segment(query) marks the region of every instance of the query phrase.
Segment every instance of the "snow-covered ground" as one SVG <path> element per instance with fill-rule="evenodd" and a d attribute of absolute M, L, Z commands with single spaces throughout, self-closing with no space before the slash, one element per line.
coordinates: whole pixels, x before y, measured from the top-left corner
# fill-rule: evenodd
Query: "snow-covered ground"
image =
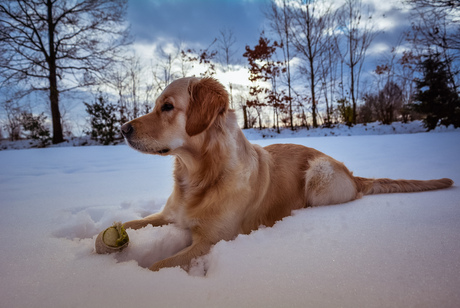
<path fill-rule="evenodd" d="M 352 136 L 278 139 L 268 139 L 253 141 L 262 145 L 274 143 L 296 143 L 316 148 L 343 162 L 358 176 L 426 179 L 448 177 L 457 182 L 453 188 L 431 192 L 367 196 L 346 204 L 298 210 L 270 228 L 262 228 L 248 235 L 241 235 L 231 241 L 217 243 L 207 257 L 200 258 L 190 274 L 176 268 L 152 272 L 145 269 L 156 260 L 171 254 L 187 245 L 190 240 L 187 232 L 171 226 L 157 228 L 149 227 L 136 231 L 129 230 L 130 246 L 118 255 L 96 255 L 93 248 L 96 235 L 115 221 L 127 221 L 159 210 L 172 190 L 172 158 L 143 155 L 125 146 L 61 147 L 0 152 L 0 307 L 426 307 L 460 307 L 460 131 L 453 130 L 446 132 L 368 136 L 356 134 Z M 246 132 L 254 140 L 260 136 Z"/>
<path fill-rule="evenodd" d="M 279 138 L 296 138 L 311 137 L 334 136 L 378 135 L 393 134 L 408 134 L 426 132 L 426 129 L 421 121 L 414 121 L 409 123 L 395 122 L 389 125 L 383 125 L 378 122 L 363 124 L 358 124 L 352 127 L 349 127 L 343 124 L 337 124 L 330 128 L 323 128 L 325 127 L 306 129 L 308 128 L 298 128 L 294 131 L 288 128 L 280 128 L 280 133 L 277 133 L 275 129 L 263 129 L 261 130 L 256 128 L 244 130 L 244 134 L 251 140 Z M 17 149 L 38 148 L 42 147 L 39 140 L 24 140 L 16 141 L 0 140 L 0 150 Z M 48 145 L 47 147 L 91 146 L 98 145 L 97 141 L 92 140 L 88 135 L 78 137 L 74 137 L 70 138 L 64 142 L 56 145 Z M 452 125 L 446 128 L 443 125 L 430 132 L 448 132 L 457 130 Z M 114 143 L 120 144 L 124 144 L 124 140 L 118 140 Z"/>
<path fill-rule="evenodd" d="M 394 122 L 389 125 L 383 125 L 378 122 L 363 124 L 359 124 L 349 127 L 344 124 L 337 124 L 330 128 L 323 128 L 325 127 L 307 129 L 303 128 L 293 131 L 287 128 L 281 128 L 279 133 L 274 129 L 265 129 L 261 130 L 256 128 L 244 130 L 244 132 L 248 139 L 282 138 L 312 137 L 333 136 L 346 136 L 369 135 L 403 134 L 427 132 L 422 121 L 413 121 L 408 123 Z M 440 132 L 457 131 L 452 125 L 448 127 L 442 126 L 437 127 L 431 132 Z"/>

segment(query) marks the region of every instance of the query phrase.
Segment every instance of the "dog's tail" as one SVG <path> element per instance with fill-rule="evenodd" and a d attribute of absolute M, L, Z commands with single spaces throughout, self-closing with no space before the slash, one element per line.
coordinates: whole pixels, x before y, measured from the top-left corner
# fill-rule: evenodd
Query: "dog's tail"
<path fill-rule="evenodd" d="M 440 189 L 447 188 L 453 185 L 453 180 L 446 178 L 430 180 L 395 180 L 383 178 L 381 179 L 374 179 L 358 177 L 354 177 L 359 191 L 365 195 L 372 194 L 388 193 L 407 192 L 416 192 Z"/>

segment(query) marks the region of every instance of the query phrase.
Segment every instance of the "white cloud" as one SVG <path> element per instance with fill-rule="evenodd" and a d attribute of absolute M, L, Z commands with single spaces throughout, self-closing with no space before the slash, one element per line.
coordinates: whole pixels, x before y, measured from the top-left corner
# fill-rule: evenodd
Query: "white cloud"
<path fill-rule="evenodd" d="M 216 77 L 219 81 L 225 85 L 231 84 L 235 84 L 243 86 L 248 86 L 252 83 L 248 80 L 249 74 L 248 69 L 242 66 L 234 66 L 231 71 L 223 72 L 223 71 L 216 73 Z"/>
<path fill-rule="evenodd" d="M 387 43 L 381 42 L 377 43 L 375 43 L 370 46 L 367 52 L 370 55 L 375 55 L 382 54 L 382 53 L 390 51 L 390 47 Z"/>

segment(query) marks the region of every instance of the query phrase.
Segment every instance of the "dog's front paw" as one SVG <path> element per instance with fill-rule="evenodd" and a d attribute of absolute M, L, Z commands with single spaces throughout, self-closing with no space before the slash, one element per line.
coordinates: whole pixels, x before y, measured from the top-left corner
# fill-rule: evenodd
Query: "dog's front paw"
<path fill-rule="evenodd" d="M 190 266 L 189 267 L 189 263 L 184 262 L 186 263 L 179 262 L 179 260 L 172 258 L 167 258 L 169 259 L 162 260 L 155 263 L 149 268 L 152 271 L 158 271 L 163 268 L 181 267 L 183 270 L 188 271 Z"/>
<path fill-rule="evenodd" d="M 149 269 L 150 270 L 155 272 L 161 270 L 159 269 L 166 267 L 161 264 L 159 263 L 161 262 L 156 262 L 156 263 L 152 265 Z"/>
<path fill-rule="evenodd" d="M 134 220 L 127 222 L 124 223 L 123 226 L 126 229 L 131 229 L 136 230 L 144 227 L 148 224 L 145 220 L 141 219 L 139 220 Z"/>

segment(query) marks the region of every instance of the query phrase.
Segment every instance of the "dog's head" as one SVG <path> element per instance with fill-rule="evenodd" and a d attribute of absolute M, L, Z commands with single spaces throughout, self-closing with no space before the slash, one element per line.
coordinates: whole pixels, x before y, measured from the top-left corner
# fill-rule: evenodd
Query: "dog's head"
<path fill-rule="evenodd" d="M 210 129 L 219 117 L 223 117 L 228 109 L 228 94 L 222 85 L 216 80 L 212 78 L 182 78 L 171 83 L 157 99 L 153 111 L 148 114 L 126 123 L 121 127 L 121 131 L 127 143 L 136 150 L 150 154 L 172 154 L 176 150 L 191 143 L 192 139 Z"/>

